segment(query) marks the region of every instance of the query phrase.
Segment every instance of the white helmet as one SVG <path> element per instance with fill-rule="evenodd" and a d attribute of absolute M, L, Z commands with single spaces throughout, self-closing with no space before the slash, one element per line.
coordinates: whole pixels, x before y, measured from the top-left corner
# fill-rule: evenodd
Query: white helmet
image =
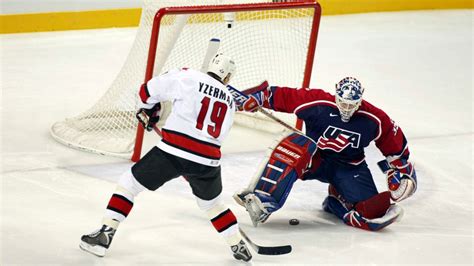
<path fill-rule="evenodd" d="M 207 72 L 210 72 L 218 76 L 223 83 L 225 79 L 229 74 L 229 81 L 231 76 L 235 73 L 236 67 L 234 62 L 230 57 L 226 56 L 221 53 L 217 53 L 210 61 L 208 67 Z"/>
<path fill-rule="evenodd" d="M 348 122 L 353 114 L 359 107 L 361 103 L 364 90 L 361 84 L 356 78 L 351 77 L 347 77 L 339 81 L 336 85 L 336 104 L 338 108 L 343 122 Z"/>

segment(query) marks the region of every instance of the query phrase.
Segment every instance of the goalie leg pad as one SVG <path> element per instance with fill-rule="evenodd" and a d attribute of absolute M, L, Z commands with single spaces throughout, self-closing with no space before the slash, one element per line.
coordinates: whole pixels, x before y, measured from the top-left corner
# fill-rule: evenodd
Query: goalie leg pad
<path fill-rule="evenodd" d="M 235 200 L 249 211 L 252 221 L 264 222 L 272 212 L 275 212 L 283 206 L 292 188 L 294 182 L 304 174 L 311 165 L 311 159 L 316 152 L 317 146 L 313 140 L 300 133 L 292 132 L 288 134 L 273 147 L 267 161 L 262 166 L 247 189 L 233 196 Z"/>
<path fill-rule="evenodd" d="M 274 212 L 281 208 L 284 204 L 292 188 L 294 183 L 297 179 L 297 176 L 294 170 L 288 170 L 288 168 L 284 169 L 280 168 L 283 172 L 279 172 L 279 170 L 271 170 L 267 176 L 262 176 L 260 181 L 257 184 L 254 194 L 258 197 L 265 207 L 268 212 Z M 279 165 L 281 164 L 273 162 L 274 164 Z"/>
<path fill-rule="evenodd" d="M 323 209 L 327 212 L 332 213 L 344 221 L 347 225 L 371 231 L 378 231 L 392 223 L 401 219 L 404 210 L 399 206 L 394 204 L 390 205 L 390 192 L 386 191 L 375 195 L 369 199 L 356 203 L 355 205 L 348 202 L 340 195 L 332 185 L 329 185 L 328 192 L 330 193 L 323 203 Z"/>
<path fill-rule="evenodd" d="M 354 209 L 347 213 L 344 217 L 344 222 L 348 225 L 370 231 L 378 231 L 395 222 L 400 220 L 403 215 L 403 209 L 399 206 L 393 203 L 387 210 L 385 214 L 381 217 L 373 219 L 367 219 L 361 215 Z"/>
<path fill-rule="evenodd" d="M 374 196 L 364 201 L 358 202 L 353 209 L 346 213 L 343 218 L 344 222 L 348 225 L 359 228 L 371 231 L 378 231 L 396 221 L 400 220 L 403 214 L 403 209 L 399 206 L 394 204 L 390 204 L 390 191 L 385 191 Z"/>
<path fill-rule="evenodd" d="M 355 206 L 356 211 L 360 213 L 364 217 L 368 219 L 372 219 L 382 217 L 387 211 L 390 206 L 390 191 L 386 191 L 373 196 L 365 201 L 358 202 Z"/>
<path fill-rule="evenodd" d="M 295 132 L 290 134 L 280 141 L 273 150 L 267 163 L 259 175 L 259 179 L 253 191 L 263 204 L 268 212 L 274 212 L 283 206 L 287 197 L 291 190 L 294 182 L 304 174 L 311 164 L 311 159 L 316 151 L 317 146 L 315 142 L 304 135 Z"/>

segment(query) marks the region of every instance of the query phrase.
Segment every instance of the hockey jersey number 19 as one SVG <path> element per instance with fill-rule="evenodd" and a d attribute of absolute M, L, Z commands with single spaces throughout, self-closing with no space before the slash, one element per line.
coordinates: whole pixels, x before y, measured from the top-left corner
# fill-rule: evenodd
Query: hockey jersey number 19
<path fill-rule="evenodd" d="M 210 166 L 219 166 L 221 154 L 220 147 L 222 142 L 226 137 L 232 125 L 235 111 L 235 106 L 232 96 L 225 86 L 217 80 L 206 74 L 192 69 L 175 69 L 154 78 L 141 87 L 139 94 L 145 108 L 150 108 L 158 102 L 172 101 L 172 110 L 162 129 L 163 138 L 157 146 L 165 152 L 202 164 Z"/>

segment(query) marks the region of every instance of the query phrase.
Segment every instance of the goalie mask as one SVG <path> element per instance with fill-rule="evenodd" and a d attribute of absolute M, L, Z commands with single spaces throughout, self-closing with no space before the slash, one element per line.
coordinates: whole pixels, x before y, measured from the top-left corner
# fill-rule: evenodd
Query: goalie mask
<path fill-rule="evenodd" d="M 336 85 L 336 104 L 338 108 L 343 122 L 348 122 L 353 114 L 359 107 L 362 101 L 362 97 L 364 90 L 361 84 L 356 78 L 351 77 L 347 77 L 339 81 Z"/>
<path fill-rule="evenodd" d="M 207 72 L 210 72 L 218 76 L 223 83 L 226 84 L 228 83 L 231 77 L 235 72 L 236 68 L 234 61 L 229 57 L 224 55 L 221 53 L 217 53 L 211 60 L 209 63 Z"/>

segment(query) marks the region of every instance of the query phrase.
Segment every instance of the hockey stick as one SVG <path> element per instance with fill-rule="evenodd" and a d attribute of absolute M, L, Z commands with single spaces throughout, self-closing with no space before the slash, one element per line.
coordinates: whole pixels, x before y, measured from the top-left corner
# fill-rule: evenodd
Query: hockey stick
<path fill-rule="evenodd" d="M 301 133 L 301 131 L 290 125 L 285 122 L 272 114 L 268 111 L 262 108 L 263 107 L 258 107 L 257 110 L 269 118 L 273 120 L 284 127 L 292 131 Z M 250 96 L 247 95 L 235 88 L 230 85 L 227 85 L 227 87 L 231 93 L 234 99 L 237 103 L 239 105 L 244 104 L 242 103 L 250 97 Z"/>
<path fill-rule="evenodd" d="M 159 128 L 155 125 L 154 124 L 153 129 L 157 134 L 158 135 L 160 136 L 158 137 L 162 137 L 162 134 L 160 129 L 157 129 Z"/>
<path fill-rule="evenodd" d="M 146 130 L 146 126 L 149 122 L 149 117 L 141 112 L 137 113 L 136 112 L 136 117 L 139 122 L 139 126 L 140 125 L 147 131 L 152 131 L 147 129 Z M 152 128 L 161 138 L 162 136 L 162 134 L 159 128 L 158 128 L 155 123 Z"/>
<path fill-rule="evenodd" d="M 295 132 L 301 132 L 301 131 L 292 126 L 291 126 L 282 120 L 275 116 L 273 114 L 266 110 L 259 106 L 257 110 L 273 120 L 286 128 Z"/>
<path fill-rule="evenodd" d="M 213 39 L 210 39 L 206 53 L 200 70 L 203 72 L 206 72 L 210 61 L 212 58 L 217 52 L 219 48 L 220 44 L 220 39 L 216 38 L 211 38 Z"/>
<path fill-rule="evenodd" d="M 276 246 L 261 246 L 254 243 L 244 232 L 240 227 L 239 230 L 240 232 L 243 237 L 256 252 L 261 255 L 281 255 L 290 253 L 292 250 L 292 246 L 290 245 Z"/>

